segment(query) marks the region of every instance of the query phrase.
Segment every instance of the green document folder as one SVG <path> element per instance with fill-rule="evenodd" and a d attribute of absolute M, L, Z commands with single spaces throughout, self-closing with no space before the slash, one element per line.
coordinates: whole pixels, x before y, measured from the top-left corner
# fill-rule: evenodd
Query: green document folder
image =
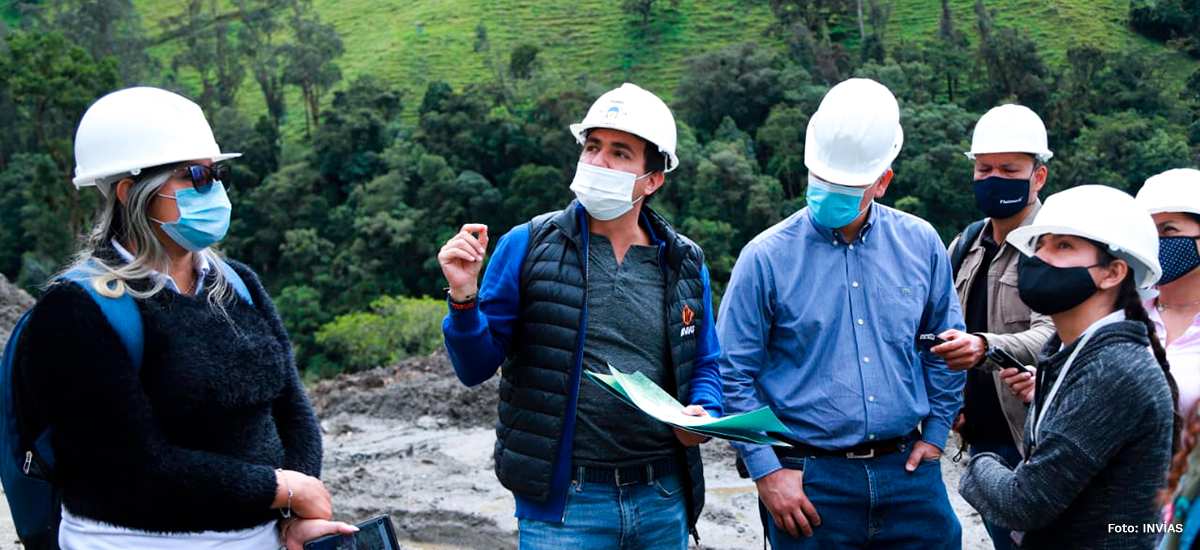
<path fill-rule="evenodd" d="M 748 443 L 767 445 L 788 446 L 784 441 L 767 435 L 768 432 L 790 433 L 769 408 L 765 407 L 748 413 L 727 416 L 720 419 L 688 416 L 682 413 L 683 405 L 642 373 L 625 374 L 609 364 L 611 375 L 586 371 L 587 375 L 620 401 L 658 420 L 673 426 L 707 436 Z"/>

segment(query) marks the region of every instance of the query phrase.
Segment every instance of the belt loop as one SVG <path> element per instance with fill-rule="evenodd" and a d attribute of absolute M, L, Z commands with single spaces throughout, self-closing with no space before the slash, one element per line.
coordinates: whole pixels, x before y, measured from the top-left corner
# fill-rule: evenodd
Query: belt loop
<path fill-rule="evenodd" d="M 649 485 L 653 484 L 655 478 L 654 473 L 654 467 L 653 463 L 649 463 L 646 467 L 647 471 L 647 477 L 646 484 Z"/>

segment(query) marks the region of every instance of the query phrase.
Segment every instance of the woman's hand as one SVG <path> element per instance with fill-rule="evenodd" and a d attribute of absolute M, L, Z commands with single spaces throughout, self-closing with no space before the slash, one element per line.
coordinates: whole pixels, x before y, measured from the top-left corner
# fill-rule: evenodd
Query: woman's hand
<path fill-rule="evenodd" d="M 350 534 L 358 531 L 357 527 L 346 523 L 315 519 L 297 519 L 292 520 L 282 520 L 291 522 L 281 527 L 283 533 L 282 538 L 287 550 L 302 550 L 305 543 L 314 539 L 333 534 Z"/>
<path fill-rule="evenodd" d="M 332 510 L 331 497 L 324 485 L 319 479 L 294 470 L 276 470 L 277 492 L 272 508 L 285 509 L 290 507 L 291 513 L 300 518 L 327 520 L 331 518 Z M 292 494 L 289 500 L 289 489 Z"/>
<path fill-rule="evenodd" d="M 1036 368 L 1029 366 L 1025 367 L 1031 371 L 1027 373 L 1014 368 L 1005 369 L 999 372 L 1000 378 L 1009 388 L 1012 393 L 1020 398 L 1025 403 L 1029 403 L 1033 400 L 1035 384 Z"/>

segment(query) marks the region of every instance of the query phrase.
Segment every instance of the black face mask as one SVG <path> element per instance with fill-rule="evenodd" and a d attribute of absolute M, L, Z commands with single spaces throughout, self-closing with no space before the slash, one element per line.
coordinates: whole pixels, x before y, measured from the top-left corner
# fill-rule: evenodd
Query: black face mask
<path fill-rule="evenodd" d="M 1031 187 L 1031 180 L 1027 178 L 1006 178 L 999 176 L 991 176 L 984 179 L 974 181 L 974 190 L 977 204 L 986 215 L 994 219 L 1005 219 L 1016 215 L 1027 205 Z"/>
<path fill-rule="evenodd" d="M 1018 290 L 1020 299 L 1034 311 L 1046 315 L 1052 315 L 1067 311 L 1081 304 L 1099 291 L 1087 269 L 1095 266 L 1061 268 L 1049 264 L 1036 256 L 1022 256 L 1018 265 Z"/>

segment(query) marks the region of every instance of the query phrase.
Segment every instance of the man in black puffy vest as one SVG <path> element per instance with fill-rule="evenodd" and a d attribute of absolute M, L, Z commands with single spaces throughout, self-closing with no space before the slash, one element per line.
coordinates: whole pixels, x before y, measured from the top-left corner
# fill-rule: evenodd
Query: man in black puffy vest
<path fill-rule="evenodd" d="M 582 122 L 570 128 L 583 147 L 571 189 L 578 198 L 561 211 L 542 214 L 501 237 L 481 285 L 477 281 L 488 242 L 486 225 L 469 223 L 441 249 L 438 259 L 449 284 L 449 312 L 443 326 L 446 346 L 460 381 L 475 385 L 502 371 L 495 457 L 495 470 L 502 484 L 515 494 L 521 549 L 603 548 L 685 549 L 703 505 L 704 483 L 697 434 L 672 428 L 620 403 L 582 373 L 586 370 L 608 373 L 608 363 L 627 373 L 641 372 L 688 406 L 683 411 L 692 416 L 720 416 L 722 387 L 716 360 L 720 353 L 714 329 L 709 275 L 701 250 L 642 202 L 664 185 L 665 173 L 677 167 L 675 121 L 668 107 L 654 94 L 628 83 L 599 97 Z"/>

